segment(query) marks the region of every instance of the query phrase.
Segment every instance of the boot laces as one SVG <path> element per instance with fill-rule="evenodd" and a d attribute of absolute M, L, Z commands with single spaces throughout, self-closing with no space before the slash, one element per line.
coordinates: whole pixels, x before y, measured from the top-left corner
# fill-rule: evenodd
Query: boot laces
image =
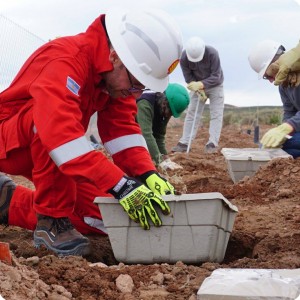
<path fill-rule="evenodd" d="M 53 221 L 51 226 L 50 231 L 54 228 L 58 234 L 74 229 L 73 225 L 71 223 L 67 217 L 63 217 L 65 218 L 51 218 Z"/>

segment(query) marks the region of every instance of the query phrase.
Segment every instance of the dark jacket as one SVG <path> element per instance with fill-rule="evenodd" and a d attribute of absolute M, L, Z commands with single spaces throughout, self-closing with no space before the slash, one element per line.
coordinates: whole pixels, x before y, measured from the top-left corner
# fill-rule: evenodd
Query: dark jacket
<path fill-rule="evenodd" d="M 279 86 L 279 91 L 283 105 L 283 122 L 287 122 L 288 123 L 293 127 L 296 132 L 300 132 L 300 86 L 299 86 L 295 88 L 291 87 L 285 87 Z"/>

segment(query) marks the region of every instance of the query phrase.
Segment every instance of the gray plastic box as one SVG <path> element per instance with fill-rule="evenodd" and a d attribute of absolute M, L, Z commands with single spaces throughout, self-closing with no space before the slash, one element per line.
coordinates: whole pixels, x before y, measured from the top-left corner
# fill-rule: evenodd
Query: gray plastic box
<path fill-rule="evenodd" d="M 270 149 L 248 148 L 224 148 L 220 151 L 225 157 L 229 174 L 234 183 L 235 183 L 242 179 L 246 176 L 251 176 L 255 174 L 259 167 L 265 164 L 274 158 L 291 158 L 293 157 L 281 149 Z"/>
<path fill-rule="evenodd" d="M 168 203 L 171 209 L 171 214 L 168 216 L 163 215 L 158 207 L 157 211 L 163 223 L 162 227 L 155 228 L 152 224 L 150 219 L 149 223 L 151 226 L 150 230 L 144 230 L 136 223 L 131 220 L 116 199 L 112 198 L 97 197 L 94 202 L 98 204 L 104 221 L 104 225 L 107 229 L 113 252 L 116 259 L 121 262 L 128 263 L 173 263 L 180 261 L 185 263 L 212 262 L 222 262 L 224 258 L 228 242 L 233 226 L 236 215 L 238 211 L 237 207 L 233 205 L 220 193 L 200 193 L 196 194 L 170 195 L 162 196 Z"/>

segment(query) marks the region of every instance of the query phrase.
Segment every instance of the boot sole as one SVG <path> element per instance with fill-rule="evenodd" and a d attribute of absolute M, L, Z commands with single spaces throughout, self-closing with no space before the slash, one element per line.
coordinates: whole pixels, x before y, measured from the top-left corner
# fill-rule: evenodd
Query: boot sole
<path fill-rule="evenodd" d="M 84 256 L 90 254 L 90 244 L 89 242 L 81 244 L 72 249 L 68 250 L 63 250 L 55 248 L 48 244 L 44 239 L 34 236 L 34 247 L 38 249 L 43 245 L 48 249 L 56 253 L 57 255 L 62 256 L 71 256 L 69 255 L 78 256 Z"/>
<path fill-rule="evenodd" d="M 175 152 L 182 153 L 187 152 L 187 149 L 171 149 L 171 152 Z"/>

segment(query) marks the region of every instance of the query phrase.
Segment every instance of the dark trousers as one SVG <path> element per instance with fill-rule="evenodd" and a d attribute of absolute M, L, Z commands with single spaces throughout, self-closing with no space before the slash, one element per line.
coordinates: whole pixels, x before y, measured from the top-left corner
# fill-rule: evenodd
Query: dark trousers
<path fill-rule="evenodd" d="M 300 157 L 300 132 L 296 132 L 298 133 L 293 134 L 292 138 L 287 140 L 286 141 L 283 145 L 282 148 L 284 151 L 293 156 L 293 158 L 295 158 Z"/>

